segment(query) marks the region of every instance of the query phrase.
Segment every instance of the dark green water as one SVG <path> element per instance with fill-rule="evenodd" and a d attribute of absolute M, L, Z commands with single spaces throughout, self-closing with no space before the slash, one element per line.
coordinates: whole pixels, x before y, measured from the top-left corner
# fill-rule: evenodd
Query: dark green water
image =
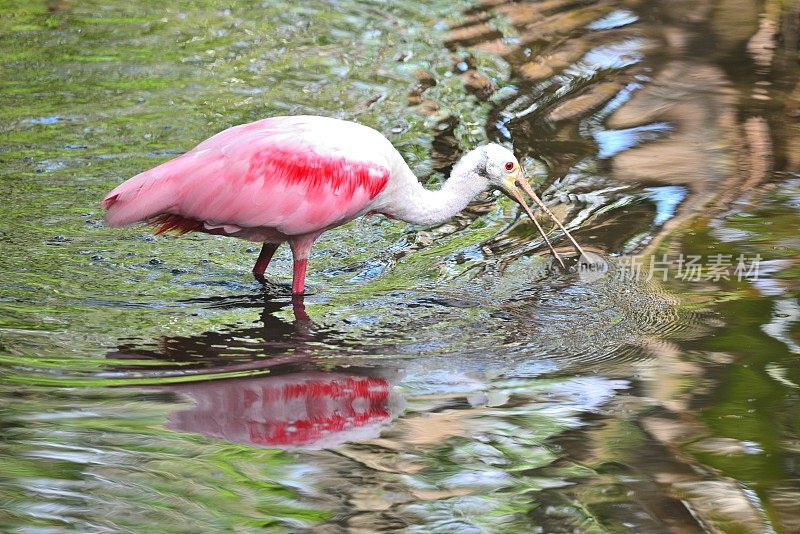
<path fill-rule="evenodd" d="M 798 532 L 800 523 L 800 306 L 798 299 L 800 200 L 800 5 L 793 1 L 639 2 L 422 3 L 404 2 L 217 3 L 0 2 L 0 530 L 12 532 L 384 531 L 453 532 Z M 330 115 L 364 122 L 387 134 L 423 180 L 436 185 L 461 151 L 490 139 L 510 142 L 549 203 L 575 229 L 577 240 L 606 259 L 609 271 L 601 276 L 549 271 L 547 249 L 511 203 L 484 198 L 444 226 L 422 229 L 375 217 L 355 222 L 322 236 L 310 263 L 307 320 L 297 318 L 285 293 L 292 263 L 284 250 L 271 266 L 273 284 L 263 289 L 249 274 L 258 249 L 242 242 L 209 236 L 152 237 L 146 228 L 105 229 L 98 202 L 114 184 L 185 151 L 222 128 L 272 115 L 304 113 Z M 703 270 L 697 278 L 685 275 L 685 261 L 699 255 Z M 735 271 L 740 255 L 749 269 L 758 257 L 758 273 Z M 643 265 L 642 275 L 631 277 L 631 256 Z"/>

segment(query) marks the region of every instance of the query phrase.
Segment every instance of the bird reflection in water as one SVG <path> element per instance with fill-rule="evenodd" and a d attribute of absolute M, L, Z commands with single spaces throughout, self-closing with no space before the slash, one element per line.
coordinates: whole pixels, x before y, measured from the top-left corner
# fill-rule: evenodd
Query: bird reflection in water
<path fill-rule="evenodd" d="M 278 376 L 212 381 L 170 387 L 174 391 L 188 394 L 196 403 L 196 407 L 170 415 L 167 424 L 168 428 L 262 447 L 318 449 L 332 447 L 348 441 L 357 441 L 377 437 L 383 425 L 392 419 L 392 408 L 398 404 L 391 401 L 390 385 L 386 378 L 322 372 L 303 372 Z"/>
<path fill-rule="evenodd" d="M 142 350 L 126 345 L 108 356 L 117 359 L 158 359 L 167 365 L 161 369 L 168 370 L 170 361 L 178 363 L 180 368 L 195 374 L 221 374 L 246 371 L 269 372 L 264 376 L 159 384 L 156 389 L 187 395 L 195 403 L 194 407 L 171 413 L 166 424 L 167 428 L 260 447 L 317 449 L 333 447 L 342 443 L 370 439 L 378 436 L 383 426 L 402 413 L 404 403 L 390 383 L 391 370 L 353 366 L 345 362 L 346 368 L 322 371 L 315 362 L 314 347 L 332 333 L 313 324 L 297 301 L 293 302 L 294 322 L 284 321 L 274 314 L 289 303 L 245 296 L 209 299 L 192 303 L 215 308 L 262 307 L 261 320 L 263 325 L 206 332 L 192 336 L 165 337 L 160 340 L 158 350 Z"/>

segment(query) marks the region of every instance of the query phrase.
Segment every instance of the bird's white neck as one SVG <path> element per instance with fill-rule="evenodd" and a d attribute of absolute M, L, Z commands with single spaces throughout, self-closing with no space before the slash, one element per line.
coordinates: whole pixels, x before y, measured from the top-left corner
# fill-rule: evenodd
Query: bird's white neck
<path fill-rule="evenodd" d="M 393 187 L 387 196 L 385 205 L 379 211 L 394 218 L 418 225 L 432 225 L 445 221 L 460 212 L 479 194 L 487 188 L 489 182 L 479 173 L 486 157 L 485 152 L 480 147 L 468 153 L 457 163 L 449 177 L 439 190 L 426 190 L 403 160 L 395 171 L 397 175 L 393 177 Z"/>

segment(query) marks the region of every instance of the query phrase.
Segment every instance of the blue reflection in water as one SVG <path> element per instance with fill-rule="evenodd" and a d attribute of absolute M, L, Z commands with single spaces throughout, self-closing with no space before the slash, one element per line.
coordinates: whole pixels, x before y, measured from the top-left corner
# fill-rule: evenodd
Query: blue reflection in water
<path fill-rule="evenodd" d="M 598 157 L 604 159 L 612 157 L 645 141 L 658 139 L 664 134 L 670 132 L 672 128 L 668 123 L 660 122 L 626 129 L 597 131 L 593 134 L 596 141 L 599 146 Z"/>
<path fill-rule="evenodd" d="M 617 69 L 626 67 L 641 61 L 643 55 L 641 51 L 646 43 L 643 39 L 634 38 L 606 45 L 596 47 L 588 52 L 584 57 L 582 61 L 596 70 Z"/>
<path fill-rule="evenodd" d="M 679 205 L 685 199 L 687 192 L 687 188 L 680 186 L 674 186 L 651 187 L 645 189 L 648 198 L 652 200 L 656 203 L 656 216 L 653 223 L 656 226 L 660 226 L 673 217 Z"/>
<path fill-rule="evenodd" d="M 612 29 L 622 27 L 633 23 L 637 21 L 638 17 L 628 10 L 623 9 L 615 11 L 588 24 L 585 28 L 596 31 Z"/>

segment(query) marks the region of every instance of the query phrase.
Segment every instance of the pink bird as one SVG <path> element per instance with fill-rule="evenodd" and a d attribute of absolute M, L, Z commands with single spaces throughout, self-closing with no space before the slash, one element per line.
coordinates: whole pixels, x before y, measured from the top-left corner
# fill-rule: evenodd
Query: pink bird
<path fill-rule="evenodd" d="M 418 225 L 431 225 L 446 220 L 464 209 L 478 194 L 487 189 L 498 189 L 519 203 L 536 226 L 559 263 L 564 265 L 522 196 L 520 188 L 558 225 L 582 256 L 583 250 L 527 184 L 514 154 L 498 144 L 486 144 L 467 153 L 455 166 L 449 178 L 438 191 L 426 190 L 391 143 L 376 130 L 353 122 L 316 116 L 291 116 L 270 118 L 230 128 L 209 138 L 187 153 L 127 180 L 108 194 L 101 203 L 111 227 L 143 222 L 157 226 L 156 235 L 172 230 L 181 233 L 195 231 L 264 243 L 252 272 L 260 280 L 280 243 L 289 242 L 293 256 L 292 294 L 303 295 L 307 263 L 313 243 L 324 231 L 344 224 L 367 213 L 377 213 Z"/>

